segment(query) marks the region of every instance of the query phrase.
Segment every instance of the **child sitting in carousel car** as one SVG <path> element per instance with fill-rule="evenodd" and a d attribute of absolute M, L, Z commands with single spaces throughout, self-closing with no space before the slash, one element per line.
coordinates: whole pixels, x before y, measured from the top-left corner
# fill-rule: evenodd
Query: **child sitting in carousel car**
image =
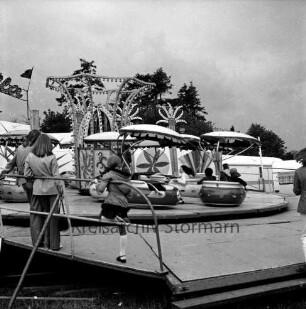
<path fill-rule="evenodd" d="M 169 185 L 171 185 L 175 187 L 180 190 L 184 190 L 188 179 L 190 179 L 190 177 L 194 177 L 195 175 L 194 171 L 189 167 L 185 165 L 181 165 L 180 169 L 179 170 L 180 176 L 177 178 L 171 179 L 169 183 Z M 179 203 L 184 203 L 183 199 L 180 199 Z"/>
<path fill-rule="evenodd" d="M 233 182 L 238 182 L 242 185 L 243 185 L 246 190 L 247 183 L 244 180 L 240 178 L 241 174 L 238 172 L 236 168 L 231 168 L 230 171 L 231 176 L 230 181 Z"/>
<path fill-rule="evenodd" d="M 194 171 L 189 167 L 185 165 L 181 165 L 180 169 L 179 170 L 180 176 L 177 178 L 172 179 L 171 182 L 182 185 L 185 185 L 187 181 L 190 177 L 194 177 L 195 175 Z"/>
<path fill-rule="evenodd" d="M 213 175 L 213 171 L 212 169 L 208 167 L 209 168 L 206 168 L 204 172 L 205 174 L 205 176 L 196 183 L 198 184 L 202 184 L 204 180 L 205 181 L 216 181 L 216 177 L 214 176 Z"/>

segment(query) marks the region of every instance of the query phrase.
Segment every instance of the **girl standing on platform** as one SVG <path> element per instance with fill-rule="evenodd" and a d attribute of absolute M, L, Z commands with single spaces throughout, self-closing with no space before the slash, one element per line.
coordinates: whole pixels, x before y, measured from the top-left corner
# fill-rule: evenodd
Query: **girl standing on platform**
<path fill-rule="evenodd" d="M 42 133 L 39 137 L 33 147 L 32 152 L 26 157 L 24 175 L 28 177 L 40 176 L 49 177 L 59 177 L 59 170 L 56 157 L 52 152 L 52 145 L 51 140 L 48 135 Z M 31 210 L 42 212 L 49 212 L 56 199 L 60 191 L 62 194 L 62 181 L 49 179 L 35 179 L 33 185 L 33 194 L 31 206 Z M 52 217 L 44 234 L 44 247 L 53 250 L 60 250 L 60 233 L 58 221 L 58 218 Z M 30 225 L 32 241 L 34 246 L 43 226 L 46 217 L 44 216 L 33 214 L 30 219 Z M 59 202 L 55 209 L 54 213 L 59 213 Z"/>
<path fill-rule="evenodd" d="M 127 196 L 128 196 L 130 192 L 130 188 L 122 184 L 117 184 L 111 183 L 112 180 L 117 181 L 128 182 L 131 175 L 121 169 L 121 159 L 117 156 L 110 156 L 107 161 L 107 169 L 100 182 L 98 182 L 96 186 L 96 190 L 102 192 L 107 188 L 108 190 L 108 194 L 102 206 L 101 214 L 103 219 L 109 220 L 111 222 L 116 222 L 129 223 L 128 214 L 129 209 Z M 127 234 L 125 225 L 119 225 L 118 229 L 120 236 L 120 251 L 117 260 L 122 263 L 126 263 Z"/>
<path fill-rule="evenodd" d="M 10 162 L 6 165 L 0 176 L 1 177 L 6 174 L 9 173 L 16 167 L 19 175 L 24 175 L 24 171 L 25 161 L 28 154 L 32 151 L 32 147 L 41 133 L 39 130 L 33 129 L 28 135 L 24 137 L 22 145 L 17 148 L 14 156 Z M 23 178 L 17 179 L 18 185 L 22 185 L 23 189 L 27 196 L 29 204 L 31 205 L 32 194 L 33 188 L 33 184 L 31 180 L 27 180 Z"/>

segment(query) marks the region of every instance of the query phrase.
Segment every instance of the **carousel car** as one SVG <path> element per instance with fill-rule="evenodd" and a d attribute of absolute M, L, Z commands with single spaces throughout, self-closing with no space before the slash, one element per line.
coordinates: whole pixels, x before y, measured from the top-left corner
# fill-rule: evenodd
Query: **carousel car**
<path fill-rule="evenodd" d="M 17 184 L 17 180 L 14 178 L 10 177 L 6 177 L 0 181 L 0 195 L 1 199 L 7 202 L 26 202 L 28 201 L 27 196 L 22 186 Z"/>
<path fill-rule="evenodd" d="M 185 184 L 184 185 L 179 183 L 175 181 L 175 178 L 174 178 L 169 181 L 169 185 L 171 185 L 175 186 L 180 190 L 182 197 L 199 197 L 199 194 L 202 187 L 202 185 L 197 183 L 203 176 L 202 172 L 201 174 L 197 174 L 195 177 L 187 179 Z"/>
<path fill-rule="evenodd" d="M 203 181 L 202 187 L 201 187 L 199 195 L 203 203 L 208 206 L 239 206 L 243 202 L 246 197 L 246 193 L 245 189 L 241 184 L 237 182 L 221 181 Z"/>
<path fill-rule="evenodd" d="M 138 180 L 131 180 L 131 184 L 136 188 L 142 192 L 150 201 L 154 205 L 176 205 L 181 199 L 180 195 L 180 191 L 176 187 L 160 183 L 160 182 L 153 183 L 149 183 L 144 181 Z M 129 203 L 134 204 L 146 204 L 146 201 L 140 193 L 135 190 L 131 190 L 131 194 L 128 198 Z M 90 195 L 95 199 L 102 201 L 106 198 L 108 193 L 106 188 L 103 193 L 96 191 L 96 184 L 91 184 L 89 191 Z"/>

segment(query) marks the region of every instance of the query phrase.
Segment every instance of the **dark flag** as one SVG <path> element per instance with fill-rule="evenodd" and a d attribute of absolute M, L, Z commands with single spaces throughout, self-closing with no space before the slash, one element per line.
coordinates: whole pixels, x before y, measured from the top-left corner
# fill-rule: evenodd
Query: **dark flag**
<path fill-rule="evenodd" d="M 32 74 L 32 70 L 34 69 L 30 69 L 26 70 L 23 74 L 20 75 L 21 77 L 31 79 Z"/>

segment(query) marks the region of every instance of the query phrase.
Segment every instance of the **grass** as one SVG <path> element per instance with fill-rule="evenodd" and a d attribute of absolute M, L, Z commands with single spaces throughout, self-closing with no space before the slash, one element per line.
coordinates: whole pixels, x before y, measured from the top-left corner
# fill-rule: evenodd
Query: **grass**
<path fill-rule="evenodd" d="M 169 298 L 165 295 L 148 291 L 134 291 L 129 288 L 128 289 L 112 287 L 99 289 L 95 290 L 94 289 L 90 292 L 86 291 L 85 292 L 79 291 L 71 292 L 67 295 L 60 297 L 65 297 L 94 298 L 94 301 L 87 301 L 83 300 L 79 301 L 43 300 L 35 300 L 33 296 L 42 297 L 59 297 L 58 294 L 59 290 L 57 289 L 53 291 L 49 288 L 44 291 L 40 289 L 37 292 L 34 288 L 30 293 L 25 291 L 21 291 L 18 296 L 32 296 L 34 299 L 20 300 L 15 300 L 13 308 L 20 309 L 29 308 L 27 309 L 42 308 L 63 308 L 67 309 L 82 308 L 91 309 L 102 308 L 109 309 L 113 308 L 124 309 L 160 309 L 167 308 L 169 304 Z M 0 294 L 10 296 L 13 294 L 13 289 L 4 289 L 0 289 Z M 0 308 L 6 308 L 10 300 L 0 300 Z"/>
<path fill-rule="evenodd" d="M 83 300 L 77 301 L 45 300 L 35 300 L 34 298 L 29 300 L 15 300 L 13 309 L 41 309 L 48 308 L 79 309 L 79 308 L 90 309 L 167 309 L 171 308 L 170 295 L 160 290 L 153 290 L 130 286 L 123 286 L 119 284 L 118 286 L 113 285 L 96 288 L 80 290 L 76 288 L 73 290 L 68 289 L 64 286 L 60 289 L 57 287 L 53 289 L 50 285 L 46 289 L 40 288 L 26 288 L 21 290 L 18 296 L 57 297 L 73 297 L 94 298 L 94 301 L 87 301 Z M 306 309 L 306 299 L 305 290 L 300 291 L 292 292 L 287 294 L 277 295 L 267 298 L 260 298 L 248 300 L 237 304 L 228 305 L 217 307 L 221 309 Z M 2 287 L 0 290 L 0 296 L 11 296 L 14 290 L 12 287 Z M 0 300 L 0 308 L 6 308 L 8 304 L 9 300 Z"/>

